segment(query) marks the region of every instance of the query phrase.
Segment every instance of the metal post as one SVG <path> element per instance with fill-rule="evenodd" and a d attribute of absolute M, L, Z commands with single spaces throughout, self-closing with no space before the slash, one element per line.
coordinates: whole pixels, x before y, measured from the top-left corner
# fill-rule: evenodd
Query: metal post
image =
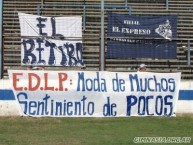
<path fill-rule="evenodd" d="M 37 15 L 40 16 L 40 7 L 41 7 L 39 3 L 37 6 Z"/>
<path fill-rule="evenodd" d="M 187 50 L 188 48 L 187 53 L 188 65 L 192 64 L 191 63 L 190 50 L 190 40 L 188 40 L 188 45 Z"/>
<path fill-rule="evenodd" d="M 127 0 L 125 0 L 125 6 L 127 6 Z"/>
<path fill-rule="evenodd" d="M 83 9 L 83 31 L 87 30 L 86 29 L 86 6 L 84 4 Z"/>
<path fill-rule="evenodd" d="M 45 2 L 44 0 L 41 0 L 41 5 L 42 9 Z"/>
<path fill-rule="evenodd" d="M 3 56 L 2 57 L 3 52 L 3 48 L 2 45 L 3 47 L 2 42 L 2 38 L 3 38 L 2 34 L 3 22 L 2 23 L 3 19 L 3 0 L 0 0 L 0 78 L 2 78 L 2 64 L 3 64 L 2 60 Z"/>
<path fill-rule="evenodd" d="M 169 0 L 166 0 L 166 10 L 168 10 L 168 3 L 169 5 L 168 1 Z"/>
<path fill-rule="evenodd" d="M 100 71 L 104 71 L 104 51 L 105 53 L 104 48 L 104 0 L 101 0 L 101 41 L 100 56 Z"/>
<path fill-rule="evenodd" d="M 132 7 L 129 7 L 129 15 L 131 15 Z"/>

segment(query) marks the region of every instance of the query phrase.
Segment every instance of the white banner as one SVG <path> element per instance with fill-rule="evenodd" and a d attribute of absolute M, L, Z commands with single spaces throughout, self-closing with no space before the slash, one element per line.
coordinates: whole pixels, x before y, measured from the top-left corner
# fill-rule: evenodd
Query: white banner
<path fill-rule="evenodd" d="M 22 13 L 18 13 L 19 19 L 20 24 L 21 36 L 63 36 L 67 38 L 69 37 L 73 37 L 77 38 L 78 37 L 82 38 L 82 17 L 80 16 L 59 17 L 46 17 L 35 15 L 28 14 Z M 60 34 L 61 35 L 56 35 L 56 34 Z"/>
<path fill-rule="evenodd" d="M 22 37 L 21 42 L 21 64 L 24 65 L 56 66 L 85 66 L 82 58 L 82 16 L 58 17 L 45 17 L 27 14 L 22 13 L 18 13 L 19 17 L 21 34 Z"/>
<path fill-rule="evenodd" d="M 181 73 L 159 73 L 141 72 L 131 73 L 109 72 L 79 71 L 31 71 L 9 70 L 9 76 L 15 96 L 18 102 L 21 115 L 27 115 L 37 117 L 45 116 L 60 117 L 117 117 L 140 116 L 175 116 L 176 108 L 176 102 L 178 97 Z"/>

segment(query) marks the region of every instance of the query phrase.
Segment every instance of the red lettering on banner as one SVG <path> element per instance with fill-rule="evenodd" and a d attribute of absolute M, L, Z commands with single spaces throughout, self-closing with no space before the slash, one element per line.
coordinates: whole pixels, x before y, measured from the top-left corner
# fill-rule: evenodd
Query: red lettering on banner
<path fill-rule="evenodd" d="M 23 89 L 23 87 L 19 87 L 17 86 L 17 82 L 19 82 L 19 80 L 18 76 L 22 76 L 24 74 L 22 73 L 13 73 L 13 86 L 16 91 L 22 91 Z"/>
<path fill-rule="evenodd" d="M 49 86 L 48 85 L 48 73 L 44 73 L 45 85 L 44 90 L 50 90 L 54 91 L 54 87 L 52 86 L 53 87 Z"/>
<path fill-rule="evenodd" d="M 28 75 L 29 83 L 28 90 L 30 91 L 34 91 L 38 89 L 40 85 L 40 78 L 37 74 L 33 73 L 29 73 Z M 35 80 L 36 78 L 37 83 L 33 86 L 32 82 L 34 77 Z"/>
<path fill-rule="evenodd" d="M 68 91 L 68 87 L 65 83 L 65 80 L 66 82 L 68 78 L 68 74 L 66 73 L 58 73 L 58 78 L 54 78 L 57 80 L 55 82 L 51 81 L 53 79 L 52 77 L 50 81 L 49 75 L 49 73 L 38 74 L 37 72 L 28 72 L 27 74 L 23 73 L 13 73 L 13 84 L 14 90 L 19 91 L 34 91 L 38 90 L 45 91 Z M 72 85 L 72 79 L 70 82 L 70 85 Z M 24 81 L 26 83 L 21 83 Z"/>
<path fill-rule="evenodd" d="M 66 73 L 58 73 L 59 79 L 59 91 L 63 91 L 64 90 L 63 87 L 63 82 L 67 80 L 68 76 Z M 67 90 L 66 89 L 68 88 L 65 88 L 66 92 Z"/>

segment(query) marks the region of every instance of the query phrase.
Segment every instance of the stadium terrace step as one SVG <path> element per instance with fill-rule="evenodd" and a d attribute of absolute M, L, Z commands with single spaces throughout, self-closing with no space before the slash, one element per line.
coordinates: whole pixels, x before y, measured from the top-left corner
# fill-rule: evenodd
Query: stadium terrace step
<path fill-rule="evenodd" d="M 187 64 L 187 58 L 186 49 L 181 46 L 187 46 L 187 40 L 190 39 L 190 43 L 191 49 L 193 46 L 193 22 L 193 15 L 192 11 L 193 7 L 193 1 L 191 0 L 180 1 L 180 0 L 169 0 L 168 10 L 166 10 L 166 0 L 142 0 L 138 1 L 134 0 L 105 0 L 105 4 L 112 5 L 120 5 L 124 6 L 126 4 L 132 7 L 132 15 L 150 16 L 171 15 L 178 15 L 178 23 L 177 28 L 178 38 L 177 59 L 168 59 L 170 60 L 162 59 L 155 60 L 151 59 L 110 59 L 106 58 L 106 70 L 112 71 L 135 72 L 139 64 L 142 63 L 148 64 L 150 71 L 155 72 L 175 72 L 182 71 L 182 79 L 193 79 L 192 67 Z M 3 64 L 5 69 L 3 73 L 3 77 L 7 77 L 7 69 L 25 69 L 25 66 L 21 66 L 20 60 L 21 44 L 21 40 L 19 22 L 17 13 L 20 12 L 37 15 L 37 4 L 41 4 L 43 2 L 40 0 L 4 0 L 3 19 L 3 27 L 4 31 L 3 35 L 4 41 L 4 60 Z M 86 28 L 83 32 L 83 58 L 87 66 L 86 71 L 88 70 L 99 71 L 100 49 L 100 33 L 101 25 L 100 21 L 101 19 L 100 8 L 94 8 L 86 8 Z M 69 7 L 67 8 L 62 7 L 58 8 L 54 7 L 44 7 L 41 11 L 41 15 L 46 16 L 52 16 L 79 15 L 83 16 L 83 8 L 76 8 L 74 9 Z M 44 4 L 59 4 L 84 5 L 82 4 L 91 5 L 100 5 L 102 0 L 54 0 L 46 0 Z M 124 9 L 119 9 L 105 8 L 105 34 L 107 31 L 107 12 L 113 12 L 125 14 L 128 14 L 128 10 Z M 47 67 L 46 70 L 63 70 L 81 70 L 81 68 L 69 67 Z M 135 69 L 128 70 L 128 65 Z M 193 58 L 191 55 L 191 62 L 192 64 Z M 106 47 L 106 41 L 105 43 L 105 49 Z"/>

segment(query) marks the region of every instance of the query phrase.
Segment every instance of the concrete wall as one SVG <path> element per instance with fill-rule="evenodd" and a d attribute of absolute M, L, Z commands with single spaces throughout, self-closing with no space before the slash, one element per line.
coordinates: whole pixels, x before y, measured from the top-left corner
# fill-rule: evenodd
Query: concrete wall
<path fill-rule="evenodd" d="M 4 79 L 0 80 L 0 116 L 15 116 L 19 115 L 18 106 L 18 105 L 17 101 L 16 101 L 12 91 L 10 81 L 7 79 Z M 181 85 L 179 94 L 179 98 L 177 102 L 177 112 L 175 113 L 193 113 L 193 81 L 181 81 Z"/>

